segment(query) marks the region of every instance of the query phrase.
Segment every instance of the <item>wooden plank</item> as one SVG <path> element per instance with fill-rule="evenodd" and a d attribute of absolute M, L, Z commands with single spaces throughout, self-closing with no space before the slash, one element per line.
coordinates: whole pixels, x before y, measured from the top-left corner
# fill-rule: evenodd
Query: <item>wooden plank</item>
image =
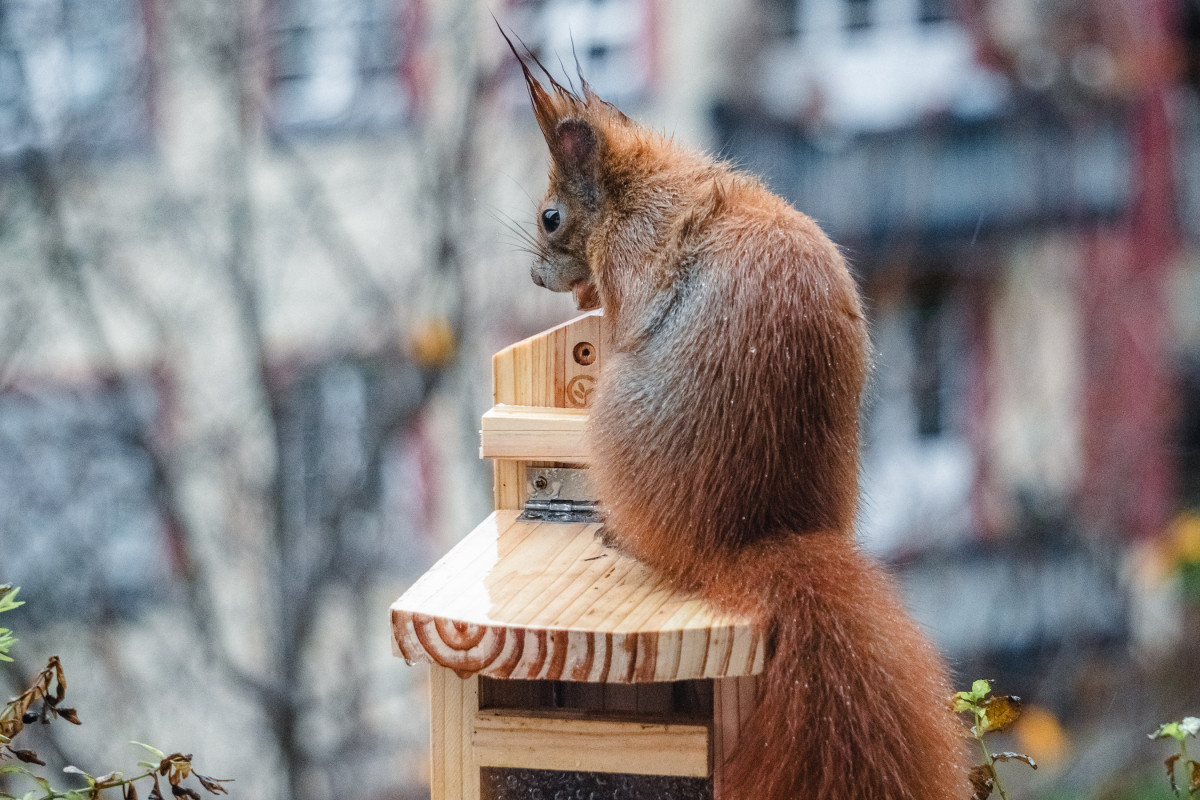
<path fill-rule="evenodd" d="M 444 710 L 445 782 L 447 798 L 464 798 L 466 794 L 463 777 L 463 763 L 465 752 L 471 749 L 469 741 L 465 743 L 463 735 L 464 721 L 471 718 L 463 716 L 463 697 L 464 681 L 452 674 L 446 677 L 443 690 Z"/>
<path fill-rule="evenodd" d="M 478 697 L 479 689 L 479 679 L 477 675 L 463 680 L 451 678 L 458 681 L 460 702 L 459 723 L 460 760 L 459 765 L 459 782 L 462 788 L 461 793 L 462 800 L 480 800 L 480 767 L 472 739 L 472 731 L 468 723 L 479 711 Z"/>
<path fill-rule="evenodd" d="M 585 408 L 590 404 L 594 387 L 600 373 L 602 357 L 607 341 L 607 331 L 602 310 L 589 312 L 506 348 L 493 356 L 493 395 L 495 403 L 573 408 Z"/>
<path fill-rule="evenodd" d="M 603 352 L 606 348 L 604 318 L 602 314 L 591 313 L 578 318 L 572 324 L 555 329 L 553 342 L 555 366 L 553 405 L 566 408 L 584 408 L 589 407 L 599 374 Z"/>
<path fill-rule="evenodd" d="M 538 713 L 517 713 L 509 711 L 480 711 L 476 717 L 472 742 L 481 766 L 703 777 L 709 775 L 709 725 L 696 721 L 634 721 L 560 712 Z"/>
<path fill-rule="evenodd" d="M 480 454 L 482 458 L 555 461 L 562 462 L 587 463 L 588 458 L 585 433 L 588 415 L 587 410 L 546 407 L 498 405 L 483 414 L 482 421 Z"/>
<path fill-rule="evenodd" d="M 610 683 L 638 683 L 740 675 L 762 671 L 763 642 L 754 619 L 715 614 L 701 599 L 671 587 L 646 566 L 602 545 L 595 537 L 599 525 L 526 522 L 518 520 L 515 511 L 499 511 L 479 526 L 391 607 L 396 652 L 411 661 L 431 661 L 464 676 L 477 673 L 501 678 L 562 680 Z"/>
<path fill-rule="evenodd" d="M 461 680 L 448 669 L 434 666 L 431 673 L 431 800 L 480 800 L 479 766 L 471 740 L 471 721 L 478 712 L 478 677 Z"/>
<path fill-rule="evenodd" d="M 446 774 L 447 731 L 445 710 L 446 706 L 446 680 L 455 678 L 448 670 L 434 665 L 431 669 L 430 680 L 431 732 L 430 765 L 431 800 L 451 800 L 447 787 Z M 459 732 L 453 732 L 456 737 Z"/>
<path fill-rule="evenodd" d="M 576 565 L 585 559 L 603 555 L 595 538 L 577 534 L 558 537 L 557 548 L 544 561 L 544 568 L 532 574 L 517 573 L 508 581 L 498 581 L 506 595 L 502 598 L 497 598 L 493 613 L 498 617 L 520 624 L 525 621 L 532 623 L 539 618 L 544 618 L 546 607 L 554 598 L 562 596 L 564 591 L 578 584 L 571 577 L 577 574 Z"/>
<path fill-rule="evenodd" d="M 713 722 L 712 755 L 714 790 L 714 800 L 719 800 L 728 794 L 724 779 L 724 765 L 735 750 L 741 728 L 755 709 L 755 697 L 758 679 L 754 676 L 744 676 L 718 679 L 713 681 Z"/>
<path fill-rule="evenodd" d="M 474 589 L 478 596 L 478 588 L 501 559 L 500 542 L 502 534 L 513 531 L 513 535 L 504 537 L 506 553 L 514 550 L 536 531 L 536 525 L 518 523 L 516 511 L 493 513 L 422 576 L 392 607 L 394 622 L 397 610 L 416 609 L 441 609 L 444 603 L 461 599 L 463 589 Z M 400 655 L 409 659 L 420 656 L 405 654 L 403 642 L 397 641 Z"/>
<path fill-rule="evenodd" d="M 499 433 L 530 430 L 582 432 L 587 421 L 588 413 L 585 409 L 578 409 L 498 404 L 488 411 L 483 416 L 485 430 Z"/>
<path fill-rule="evenodd" d="M 526 497 L 526 493 L 524 488 L 525 478 L 525 463 L 517 460 L 502 460 L 498 459 L 493 462 L 494 476 L 494 505 L 496 509 L 522 510 Z"/>

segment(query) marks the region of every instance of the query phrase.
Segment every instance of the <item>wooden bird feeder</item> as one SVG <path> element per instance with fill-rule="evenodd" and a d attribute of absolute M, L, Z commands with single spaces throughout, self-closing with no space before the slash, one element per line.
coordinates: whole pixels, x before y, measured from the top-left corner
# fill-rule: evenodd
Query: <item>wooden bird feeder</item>
<path fill-rule="evenodd" d="M 495 511 L 424 575 L 390 608 L 395 651 L 409 662 L 431 663 L 432 800 L 464 800 L 561 796 L 721 798 L 721 767 L 753 705 L 756 681 L 764 660 L 764 642 L 755 619 L 719 614 L 695 596 L 672 589 L 658 574 L 601 543 L 594 501 L 587 488 L 586 412 L 606 349 L 605 319 L 597 310 L 504 349 L 493 357 L 494 407 L 483 416 L 481 456 L 495 460 Z"/>

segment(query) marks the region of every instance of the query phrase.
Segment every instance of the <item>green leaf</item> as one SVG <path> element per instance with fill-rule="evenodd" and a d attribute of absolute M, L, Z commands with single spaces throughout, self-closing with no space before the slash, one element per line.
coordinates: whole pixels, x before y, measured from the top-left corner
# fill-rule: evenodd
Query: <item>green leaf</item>
<path fill-rule="evenodd" d="M 992 689 L 990 681 L 983 679 L 978 679 L 973 682 L 971 690 L 956 692 L 954 696 L 954 711 L 959 713 L 969 711 L 978 711 L 982 702 L 990 693 Z"/>
<path fill-rule="evenodd" d="M 1162 725 L 1154 732 L 1148 735 L 1148 738 L 1154 739 L 1171 738 L 1181 742 L 1188 734 L 1181 726 L 1181 722 L 1170 722 Z"/>
<path fill-rule="evenodd" d="M 0 774 L 14 773 L 19 774 L 32 775 L 32 773 L 26 768 L 18 764 L 7 764 L 0 767 Z"/>
<path fill-rule="evenodd" d="M 24 601 L 17 601 L 16 597 L 20 587 L 14 587 L 10 584 L 0 584 L 0 612 L 8 611 L 16 608 L 24 604 Z"/>
<path fill-rule="evenodd" d="M 160 760 L 165 757 L 165 753 L 157 748 L 145 743 L 134 740 L 129 743 L 142 747 L 154 755 Z M 156 767 L 159 765 L 155 764 L 150 766 Z"/>
<path fill-rule="evenodd" d="M 13 660 L 5 654 L 18 642 L 17 638 L 13 636 L 11 630 L 6 628 L 0 628 L 0 660 L 9 661 Z"/>

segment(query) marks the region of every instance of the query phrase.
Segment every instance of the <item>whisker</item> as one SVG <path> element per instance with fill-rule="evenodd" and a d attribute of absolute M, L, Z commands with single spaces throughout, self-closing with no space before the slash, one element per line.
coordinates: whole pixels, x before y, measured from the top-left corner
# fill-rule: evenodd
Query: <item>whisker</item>
<path fill-rule="evenodd" d="M 487 209 L 494 220 L 504 228 L 508 236 L 515 237 L 507 241 L 517 249 L 527 253 L 536 258 L 544 258 L 546 254 L 542 244 L 534 235 L 519 226 L 516 222 L 506 215 L 499 212 L 493 208 Z"/>
<path fill-rule="evenodd" d="M 508 215 L 491 210 L 492 215 L 494 220 L 516 235 L 531 243 L 536 244 L 540 247 L 540 244 L 535 236 L 530 232 L 522 227 Z"/>
<path fill-rule="evenodd" d="M 514 183 L 535 207 L 539 205 L 538 201 L 531 195 L 529 193 L 524 184 L 513 175 L 505 173 L 504 176 Z"/>

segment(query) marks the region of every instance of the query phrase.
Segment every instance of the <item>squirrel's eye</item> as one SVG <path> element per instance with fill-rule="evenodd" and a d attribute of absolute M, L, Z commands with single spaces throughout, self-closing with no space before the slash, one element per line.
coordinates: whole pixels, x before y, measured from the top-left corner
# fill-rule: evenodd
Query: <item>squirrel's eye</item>
<path fill-rule="evenodd" d="M 546 208 L 541 215 L 541 221 L 543 229 L 548 233 L 552 233 L 561 225 L 561 214 L 559 210 L 555 208 Z"/>

